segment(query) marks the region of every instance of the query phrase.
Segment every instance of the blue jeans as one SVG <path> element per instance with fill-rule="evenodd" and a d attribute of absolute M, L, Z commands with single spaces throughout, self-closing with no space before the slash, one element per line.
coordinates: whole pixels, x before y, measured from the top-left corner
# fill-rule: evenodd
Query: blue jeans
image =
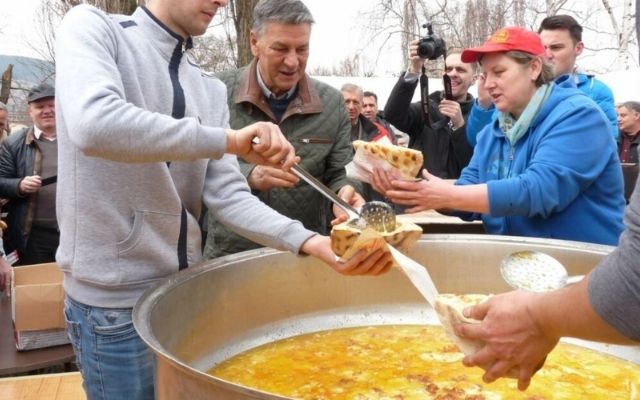
<path fill-rule="evenodd" d="M 70 339 L 74 349 L 78 366 L 83 378 L 83 384 L 88 400 L 154 399 L 155 363 L 155 356 L 135 331 L 132 320 L 132 308 L 120 309 L 93 307 L 78 302 L 66 295 L 65 302 L 65 314 Z"/>

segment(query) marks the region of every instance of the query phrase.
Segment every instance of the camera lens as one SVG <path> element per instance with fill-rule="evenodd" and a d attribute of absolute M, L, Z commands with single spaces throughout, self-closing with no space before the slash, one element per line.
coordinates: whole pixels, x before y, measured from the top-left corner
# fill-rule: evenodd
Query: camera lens
<path fill-rule="evenodd" d="M 422 58 L 432 60 L 436 59 L 441 56 L 446 52 L 446 47 L 444 42 L 442 39 L 430 37 L 420 39 L 417 51 L 419 57 Z"/>
<path fill-rule="evenodd" d="M 436 52 L 435 45 L 432 40 L 426 39 L 422 39 L 418 46 L 417 52 L 420 58 L 428 59 L 432 59 L 437 58 Z"/>

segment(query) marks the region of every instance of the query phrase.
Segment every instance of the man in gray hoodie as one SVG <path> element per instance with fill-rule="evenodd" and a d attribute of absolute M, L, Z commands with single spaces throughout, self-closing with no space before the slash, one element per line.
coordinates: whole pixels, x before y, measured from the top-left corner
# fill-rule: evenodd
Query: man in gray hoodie
<path fill-rule="evenodd" d="M 317 256 L 341 274 L 381 274 L 390 268 L 389 255 L 360 253 L 347 262 L 337 262 L 328 238 L 306 229 L 299 222 L 283 217 L 253 197 L 234 154 L 258 165 L 280 166 L 286 171 L 297 159 L 291 145 L 273 123 L 260 122 L 235 130 L 228 129 L 226 89 L 220 81 L 203 73 L 189 56 L 193 35 L 203 34 L 219 7 L 226 6 L 227 0 L 153 0 L 130 16 L 108 16 L 92 6 L 80 5 L 66 15 L 56 35 L 56 100 L 59 147 L 57 213 L 61 235 L 56 259 L 64 273 L 65 313 L 88 399 L 153 399 L 154 357 L 136 333 L 131 320 L 132 308 L 142 292 L 164 277 L 201 260 L 201 238 L 198 219 L 203 201 L 215 218 L 243 236 L 267 246 Z M 259 145 L 252 145 L 253 137 L 260 137 Z"/>

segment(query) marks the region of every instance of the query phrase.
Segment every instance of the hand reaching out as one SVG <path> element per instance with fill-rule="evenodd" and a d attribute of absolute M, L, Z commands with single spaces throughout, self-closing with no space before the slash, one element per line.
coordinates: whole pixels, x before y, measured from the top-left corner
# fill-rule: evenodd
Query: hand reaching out
<path fill-rule="evenodd" d="M 375 169 L 372 178 L 372 187 L 377 191 L 393 201 L 393 203 L 409 207 L 405 210 L 408 214 L 427 210 L 448 208 L 452 183 L 429 174 L 427 170 L 423 169 L 422 173 L 423 179 L 419 181 L 411 181 L 393 180 L 387 172 L 381 169 Z"/>
<path fill-rule="evenodd" d="M 558 344 L 559 338 L 547 332 L 533 319 L 528 307 L 533 297 L 541 295 L 537 293 L 520 290 L 494 296 L 485 302 L 465 310 L 465 316 L 483 321 L 479 324 L 461 324 L 456 327 L 456 333 L 462 337 L 473 339 L 479 339 L 485 342 L 485 346 L 476 353 L 465 357 L 463 363 L 467 366 L 474 366 L 489 365 L 483 377 L 484 381 L 488 383 L 506 375 L 512 368 L 519 369 L 518 388 L 523 391 L 529 386 L 531 378 L 542 366 L 546 359 L 546 355 Z"/>
<path fill-rule="evenodd" d="M 392 260 L 390 252 L 383 252 L 380 248 L 368 255 L 365 250 L 361 250 L 347 261 L 340 261 L 331 248 L 331 240 L 328 236 L 316 235 L 308 239 L 302 246 L 301 251 L 307 254 L 314 256 L 327 264 L 337 272 L 343 275 L 372 275 L 376 276 L 388 272 L 392 265 Z"/>

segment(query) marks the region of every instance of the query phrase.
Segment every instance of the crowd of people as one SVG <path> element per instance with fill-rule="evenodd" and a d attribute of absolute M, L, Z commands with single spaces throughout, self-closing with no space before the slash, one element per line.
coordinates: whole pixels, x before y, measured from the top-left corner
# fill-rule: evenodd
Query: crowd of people
<path fill-rule="evenodd" d="M 26 98 L 33 125 L 3 138 L 0 148 L 0 193 L 8 227 L 4 235 L 4 254 L 16 252 L 19 265 L 56 261 L 64 273 L 65 315 L 88 399 L 153 398 L 154 357 L 132 327 L 131 312 L 140 295 L 159 280 L 203 260 L 265 246 L 313 256 L 343 275 L 382 275 L 392 267 L 389 253 L 360 251 L 349 260 L 339 261 L 330 248 L 331 222 L 343 214 L 289 169 L 298 163 L 356 209 L 371 200 L 386 201 L 410 213 L 433 209 L 468 220 L 481 220 L 487 233 L 573 240 L 619 246 L 580 284 L 543 295 L 519 291 L 499 295 L 464 312 L 482 323 L 457 327 L 461 336 L 482 339 L 488 345 L 464 361 L 466 365 L 486 367 L 485 380 L 490 382 L 518 368 L 519 386 L 523 390 L 562 335 L 622 343 L 640 341 L 640 325 L 627 315 L 640 315 L 640 267 L 634 261 L 640 248 L 640 194 L 630 196 L 635 180 L 624 183 L 621 164 L 638 165 L 640 103 L 632 101 L 616 105 L 610 88 L 578 67 L 575 61 L 583 50 L 582 27 L 568 14 L 545 18 L 536 33 L 516 26 L 499 29 L 481 46 L 448 53 L 443 68 L 452 90 L 426 93 L 419 102 L 411 102 L 428 62 L 420 53 L 417 39 L 408 45 L 408 70 L 401 74 L 381 112 L 376 94 L 351 83 L 336 89 L 306 74 L 313 17 L 301 0 L 260 0 L 254 10 L 249 42 L 254 58 L 246 67 L 210 76 L 188 58 L 193 38 L 204 33 L 216 13 L 227 1 L 152 0 L 129 16 L 111 16 L 88 4 L 75 7 L 64 18 L 56 38 L 56 85 L 37 84 Z M 393 180 L 384 170 L 374 170 L 371 187 L 348 177 L 344 167 L 352 160 L 354 139 L 408 146 L 423 153 L 425 165 L 415 181 Z M 8 291 L 11 267 L 3 256 L 0 260 L 0 286 Z M 8 125 L 6 105 L 0 103 L 0 132 Z M 580 313 L 579 319 L 562 320 L 563 312 Z M 118 333 L 122 341 L 102 340 Z M 468 91 L 477 84 L 477 99 Z"/>

